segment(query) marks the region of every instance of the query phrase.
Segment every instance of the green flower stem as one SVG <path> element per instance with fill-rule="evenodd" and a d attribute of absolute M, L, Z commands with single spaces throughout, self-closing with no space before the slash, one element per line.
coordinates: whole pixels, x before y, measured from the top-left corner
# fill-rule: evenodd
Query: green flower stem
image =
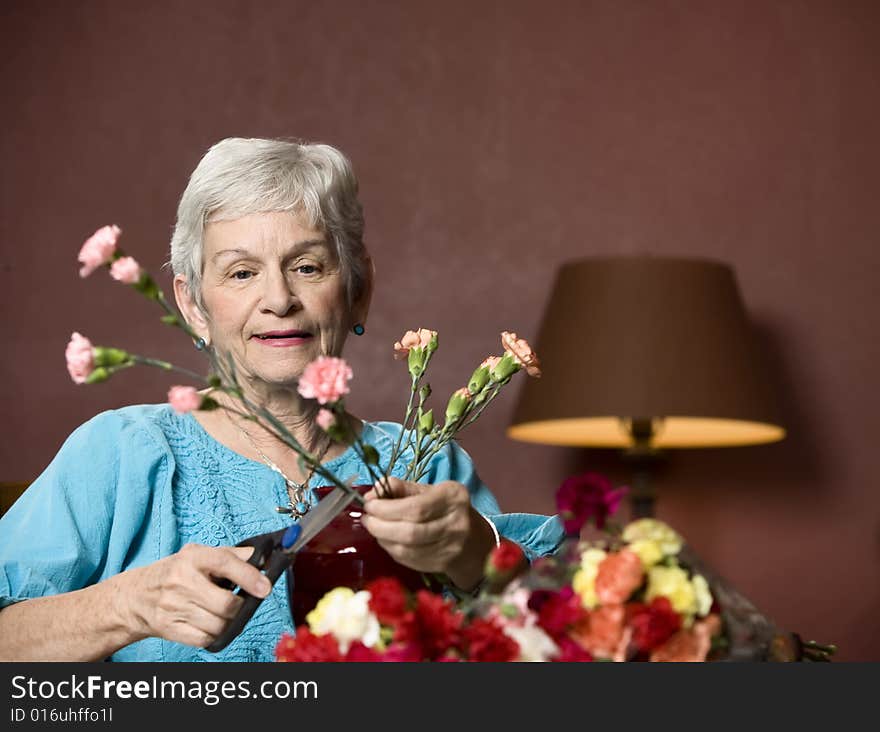
<path fill-rule="evenodd" d="M 155 367 L 167 371 L 173 371 L 184 374 L 195 380 L 203 383 L 207 383 L 207 379 L 203 376 L 192 371 L 175 365 L 169 362 L 164 361 L 141 356 L 134 354 L 130 354 L 131 358 L 131 365 L 137 364 Z"/>
<path fill-rule="evenodd" d="M 390 456 L 388 466 L 385 472 L 385 476 L 389 475 L 400 453 L 402 441 L 407 429 L 407 424 L 412 413 L 412 408 L 415 395 L 419 389 L 420 377 L 412 376 L 411 389 L 405 415 L 402 429 Z"/>
<path fill-rule="evenodd" d="M 497 383 L 488 394 L 473 413 L 468 412 L 467 411 L 463 418 L 468 418 L 468 421 L 463 423 L 460 427 L 457 427 L 456 431 L 463 429 L 476 421 L 489 404 L 497 395 L 500 391 L 502 384 Z"/>

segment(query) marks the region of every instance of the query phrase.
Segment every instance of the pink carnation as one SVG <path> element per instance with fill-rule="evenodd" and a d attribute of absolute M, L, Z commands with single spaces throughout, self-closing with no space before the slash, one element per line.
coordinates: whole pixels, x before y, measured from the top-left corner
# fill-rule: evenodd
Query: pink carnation
<path fill-rule="evenodd" d="M 539 378 L 541 375 L 540 363 L 536 353 L 532 349 L 526 340 L 518 337 L 516 333 L 504 331 L 501 335 L 502 344 L 504 348 L 526 371 L 529 376 Z"/>
<path fill-rule="evenodd" d="M 80 277 L 84 278 L 91 274 L 94 270 L 110 261 L 116 250 L 117 242 L 122 230 L 116 225 L 108 225 L 99 229 L 83 243 L 77 259 L 83 265 L 80 270 Z"/>
<path fill-rule="evenodd" d="M 186 386 L 172 386 L 168 393 L 168 400 L 173 409 L 180 414 L 186 413 L 199 408 L 202 400 L 201 396 L 194 387 Z"/>
<path fill-rule="evenodd" d="M 394 343 L 394 349 L 395 353 L 394 358 L 399 360 L 408 356 L 410 349 L 415 348 L 426 348 L 437 334 L 436 331 L 421 328 L 416 331 L 408 330 L 404 335 L 400 341 Z"/>
<path fill-rule="evenodd" d="M 491 372 L 502 358 L 495 356 L 488 356 L 480 365 L 480 367 L 485 367 Z"/>
<path fill-rule="evenodd" d="M 74 331 L 66 348 L 65 353 L 67 368 L 71 377 L 76 384 L 83 384 L 95 369 L 93 345 L 90 340 Z"/>
<path fill-rule="evenodd" d="M 134 258 L 128 256 L 120 258 L 113 262 L 110 269 L 110 274 L 112 278 L 125 284 L 132 285 L 137 283 L 140 279 L 142 270 L 140 266 Z"/>
<path fill-rule="evenodd" d="M 298 385 L 298 393 L 305 398 L 314 398 L 321 404 L 333 403 L 338 401 L 349 392 L 348 382 L 353 376 L 352 371 L 344 359 L 325 356 L 320 356 L 306 367 Z"/>
<path fill-rule="evenodd" d="M 326 432 L 335 424 L 335 414 L 330 410 L 322 408 L 319 411 L 316 417 L 317 424 Z"/>

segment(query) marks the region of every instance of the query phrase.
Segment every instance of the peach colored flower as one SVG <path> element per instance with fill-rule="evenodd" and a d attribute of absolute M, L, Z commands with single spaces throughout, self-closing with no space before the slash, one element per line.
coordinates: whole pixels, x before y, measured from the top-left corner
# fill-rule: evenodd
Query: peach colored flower
<path fill-rule="evenodd" d="M 74 331 L 66 348 L 65 353 L 68 371 L 73 381 L 77 384 L 84 384 L 95 368 L 94 348 L 90 340 Z"/>
<path fill-rule="evenodd" d="M 77 260 L 83 265 L 79 272 L 80 277 L 84 278 L 91 274 L 94 270 L 110 261 L 116 250 L 117 242 L 122 231 L 117 225 L 108 225 L 99 229 L 85 241 L 80 250 Z"/>
<path fill-rule="evenodd" d="M 110 270 L 110 274 L 112 278 L 125 284 L 133 285 L 139 281 L 142 271 L 140 266 L 134 258 L 127 256 L 118 259 L 112 263 Z"/>
<path fill-rule="evenodd" d="M 650 662 L 704 662 L 711 647 L 712 638 L 720 631 L 721 625 L 719 617 L 713 614 L 708 616 L 703 620 L 696 622 L 691 628 L 679 630 L 661 645 L 654 649 L 650 655 Z"/>
<path fill-rule="evenodd" d="M 183 414 L 199 408 L 202 401 L 202 397 L 194 387 L 188 386 L 172 386 L 168 393 L 168 402 L 177 413 Z"/>
<path fill-rule="evenodd" d="M 518 337 L 516 333 L 512 332 L 504 331 L 501 335 L 502 344 L 504 348 L 526 371 L 529 376 L 539 378 L 541 375 L 540 363 L 536 353 L 532 349 L 526 340 Z"/>
<path fill-rule="evenodd" d="M 335 424 L 335 415 L 331 410 L 323 408 L 319 410 L 315 420 L 322 430 L 327 431 Z"/>
<path fill-rule="evenodd" d="M 415 348 L 426 348 L 437 335 L 436 331 L 420 328 L 416 331 L 408 330 L 400 340 L 394 344 L 394 358 L 399 360 L 408 356 L 410 349 Z"/>
<path fill-rule="evenodd" d="M 625 610 L 624 605 L 603 605 L 589 612 L 586 618 L 575 625 L 571 632 L 572 638 L 595 657 L 616 660 L 624 660 L 629 640 L 629 634 L 624 632 Z"/>
<path fill-rule="evenodd" d="M 495 367 L 501 359 L 499 356 L 488 356 L 480 365 L 480 367 L 485 367 L 491 372 Z"/>
<path fill-rule="evenodd" d="M 314 398 L 321 404 L 333 403 L 338 401 L 349 392 L 348 382 L 353 376 L 352 371 L 344 359 L 325 356 L 320 356 L 306 366 L 298 385 L 298 393 L 305 398 Z"/>
<path fill-rule="evenodd" d="M 597 597 L 602 604 L 617 604 L 625 602 L 642 583 L 644 575 L 641 559 L 632 551 L 622 550 L 606 556 L 599 565 L 595 583 L 595 589 Z"/>

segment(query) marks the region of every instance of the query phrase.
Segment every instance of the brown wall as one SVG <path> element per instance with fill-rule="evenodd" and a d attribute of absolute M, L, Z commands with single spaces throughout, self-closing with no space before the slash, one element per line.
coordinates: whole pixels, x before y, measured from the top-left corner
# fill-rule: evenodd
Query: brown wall
<path fill-rule="evenodd" d="M 770 357 L 789 423 L 789 439 L 773 446 L 673 454 L 659 481 L 659 515 L 683 532 L 700 553 L 782 626 L 841 646 L 840 660 L 880 660 L 879 493 L 877 479 L 879 317 L 872 293 L 879 264 L 880 5 L 872 2 L 335 2 L 5 2 L 0 33 L 5 130 L 0 143 L 0 231 L 3 319 L 1 480 L 31 479 L 44 467 L 69 431 L 100 410 L 132 402 L 162 401 L 170 378 L 134 370 L 101 387 L 74 387 L 64 371 L 63 350 L 71 331 L 197 367 L 202 363 L 177 334 L 161 330 L 149 305 L 104 277 L 80 281 L 74 257 L 82 240 L 101 224 L 119 223 L 127 249 L 155 272 L 164 261 L 178 198 L 193 166 L 210 144 L 225 136 L 295 136 L 334 143 L 351 155 L 359 174 L 379 283 L 365 337 L 351 340 L 347 354 L 356 369 L 352 407 L 368 418 L 401 418 L 407 381 L 389 346 L 407 327 L 433 327 L 442 334 L 433 383 L 438 395 L 460 385 L 476 362 L 497 349 L 502 328 L 534 337 L 557 264 L 582 255 L 642 252 L 715 257 L 732 264 Z M 613 453 L 521 445 L 503 436 L 515 399 L 515 386 L 462 439 L 506 509 L 552 513 L 555 487 L 573 471 L 593 467 L 623 482 L 628 477 Z"/>

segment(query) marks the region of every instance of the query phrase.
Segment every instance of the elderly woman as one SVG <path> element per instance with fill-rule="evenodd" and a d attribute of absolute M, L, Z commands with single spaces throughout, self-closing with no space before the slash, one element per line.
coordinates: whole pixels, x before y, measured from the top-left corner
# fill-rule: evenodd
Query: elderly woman
<path fill-rule="evenodd" d="M 166 405 L 133 406 L 100 414 L 76 429 L 44 472 L 0 521 L 0 659 L 195 661 L 268 661 L 281 634 L 294 631 L 283 578 L 274 588 L 248 560 L 251 549 L 234 547 L 242 539 L 288 526 L 291 518 L 276 511 L 278 506 L 307 506 L 324 480 L 302 468 L 294 452 L 265 430 L 222 409 L 179 414 Z M 372 290 L 372 264 L 362 241 L 363 221 L 356 180 L 346 157 L 331 146 L 259 139 L 226 139 L 213 146 L 198 164 L 181 199 L 170 251 L 178 307 L 204 347 L 232 356 L 246 395 L 272 412 L 331 472 L 371 482 L 354 450 L 333 442 L 315 424 L 314 406 L 293 389 L 307 364 L 321 355 L 340 355 L 349 333 L 363 334 Z M 503 514 L 462 449 L 452 442 L 434 457 L 424 485 L 390 479 L 391 499 L 367 495 L 364 526 L 396 561 L 418 571 L 440 572 L 465 591 L 477 585 L 497 532 L 521 544 L 529 558 L 554 551 L 563 535 L 558 519 L 526 514 Z M 225 580 L 265 600 L 243 632 L 219 654 L 206 650 L 233 618 L 243 600 L 216 581 Z M 401 425 L 366 422 L 347 414 L 351 429 L 388 459 Z M 391 473 L 403 475 L 405 453 Z"/>

